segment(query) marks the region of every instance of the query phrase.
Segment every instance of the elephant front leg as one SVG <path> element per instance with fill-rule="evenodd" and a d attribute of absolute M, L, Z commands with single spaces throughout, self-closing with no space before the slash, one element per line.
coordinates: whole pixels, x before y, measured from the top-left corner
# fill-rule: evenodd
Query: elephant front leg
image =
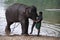
<path fill-rule="evenodd" d="M 22 20 L 21 22 L 22 28 L 22 35 L 28 35 L 28 27 L 29 23 L 27 18 L 26 20 Z"/>

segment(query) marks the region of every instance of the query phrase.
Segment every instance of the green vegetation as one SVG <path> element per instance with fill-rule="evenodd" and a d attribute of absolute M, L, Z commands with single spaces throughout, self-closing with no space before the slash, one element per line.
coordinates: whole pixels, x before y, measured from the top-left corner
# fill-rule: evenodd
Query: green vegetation
<path fill-rule="evenodd" d="M 55 8 L 59 9 L 60 7 L 60 0 L 6 0 L 5 3 L 7 4 L 18 3 L 22 3 L 28 5 L 35 5 L 37 7 L 38 11 L 43 11 L 43 16 L 44 20 L 48 21 L 52 23 L 60 23 L 60 12 L 58 11 L 48 11 L 44 9 L 57 9 Z"/>

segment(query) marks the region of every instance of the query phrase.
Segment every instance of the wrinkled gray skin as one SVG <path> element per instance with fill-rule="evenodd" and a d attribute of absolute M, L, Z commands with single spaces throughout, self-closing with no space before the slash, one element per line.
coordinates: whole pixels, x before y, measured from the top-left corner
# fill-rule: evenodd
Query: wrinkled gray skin
<path fill-rule="evenodd" d="M 5 12 L 6 16 L 7 26 L 6 25 L 5 31 L 7 35 L 9 35 L 11 31 L 10 26 L 12 23 L 16 22 L 20 22 L 22 27 L 22 34 L 27 34 L 28 36 L 28 28 L 29 22 L 28 18 L 31 18 L 32 20 L 36 20 L 37 12 L 36 7 L 34 6 L 29 6 L 22 4 L 16 3 L 10 6 L 6 9 L 6 14 Z"/>

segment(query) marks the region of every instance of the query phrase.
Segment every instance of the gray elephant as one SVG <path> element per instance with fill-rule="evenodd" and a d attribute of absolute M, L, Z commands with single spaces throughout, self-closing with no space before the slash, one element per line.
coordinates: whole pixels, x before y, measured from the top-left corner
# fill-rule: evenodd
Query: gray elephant
<path fill-rule="evenodd" d="M 5 29 L 6 34 L 9 35 L 11 31 L 10 26 L 12 23 L 16 22 L 20 22 L 22 27 L 22 32 L 23 36 L 24 34 L 28 35 L 28 30 L 29 20 L 27 19 L 31 18 L 32 20 L 36 20 L 37 14 L 37 8 L 34 6 L 28 6 L 23 4 L 17 3 L 14 4 L 10 6 L 6 9 L 6 14 L 5 12 L 6 17 L 7 25 Z"/>

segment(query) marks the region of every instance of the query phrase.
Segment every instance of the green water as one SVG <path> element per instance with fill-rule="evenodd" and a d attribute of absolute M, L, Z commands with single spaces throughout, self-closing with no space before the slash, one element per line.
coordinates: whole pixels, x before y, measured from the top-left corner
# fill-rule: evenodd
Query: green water
<path fill-rule="evenodd" d="M 15 2 L 20 3 L 22 3 L 28 5 L 35 5 L 36 6 L 38 11 L 43 11 L 43 20 L 47 21 L 51 23 L 59 23 L 60 25 L 60 11 L 48 11 L 44 9 L 59 9 L 60 7 L 60 0 L 5 0 L 5 3 L 8 4 L 17 3 Z"/>

